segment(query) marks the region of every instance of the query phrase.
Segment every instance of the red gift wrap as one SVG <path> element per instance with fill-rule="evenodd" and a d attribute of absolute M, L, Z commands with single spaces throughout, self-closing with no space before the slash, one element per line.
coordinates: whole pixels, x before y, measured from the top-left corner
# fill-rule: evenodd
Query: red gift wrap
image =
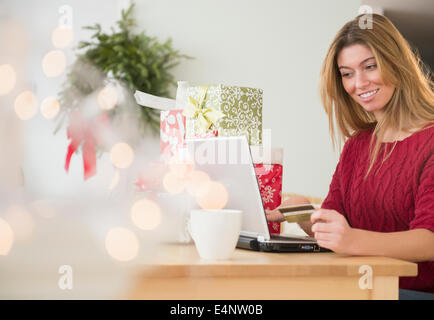
<path fill-rule="evenodd" d="M 186 149 L 185 136 L 185 116 L 182 115 L 182 110 L 169 110 L 167 111 L 162 111 L 160 115 L 160 149 L 162 158 L 166 161 L 176 154 L 182 149 Z"/>
<path fill-rule="evenodd" d="M 256 174 L 264 207 L 267 210 L 273 210 L 280 206 L 282 197 L 283 159 L 283 148 L 265 148 L 258 146 L 251 146 L 252 155 Z M 272 234 L 281 234 L 281 223 L 277 222 L 268 222 L 269 232 Z"/>
<path fill-rule="evenodd" d="M 282 192 L 282 186 L 283 166 L 280 164 L 255 164 L 255 171 L 257 176 L 260 189 L 261 196 L 265 210 L 271 210 L 275 209 L 280 206 L 281 202 Z M 280 234 L 281 231 L 279 222 L 268 222 L 269 232 L 275 234 Z"/>

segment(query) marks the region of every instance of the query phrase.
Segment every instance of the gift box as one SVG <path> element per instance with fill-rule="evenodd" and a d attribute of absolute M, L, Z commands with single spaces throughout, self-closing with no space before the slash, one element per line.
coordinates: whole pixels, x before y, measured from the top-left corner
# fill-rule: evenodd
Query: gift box
<path fill-rule="evenodd" d="M 160 116 L 160 153 L 163 160 L 167 160 L 181 152 L 186 148 L 185 137 L 185 123 L 186 119 L 182 114 L 182 110 L 169 110 L 167 111 L 161 111 Z"/>
<path fill-rule="evenodd" d="M 186 138 L 192 138 L 207 135 L 209 131 L 216 131 L 218 136 L 236 136 L 245 135 L 248 137 L 250 145 L 260 145 L 262 141 L 262 90 L 258 89 L 243 87 L 219 85 L 211 85 L 209 86 L 197 86 L 187 88 L 186 93 L 187 99 L 183 114 L 186 116 Z"/>
<path fill-rule="evenodd" d="M 254 164 L 256 174 L 264 207 L 267 210 L 273 210 L 281 205 L 282 198 L 283 158 L 283 148 L 265 148 L 252 146 L 251 149 L 252 157 Z M 268 222 L 269 232 L 272 234 L 281 234 L 281 223 L 275 222 Z"/>
<path fill-rule="evenodd" d="M 138 104 L 144 106 L 160 110 L 160 156 L 163 161 L 167 161 L 174 156 L 185 150 L 186 146 L 185 141 L 185 129 L 186 121 L 182 108 L 176 100 L 154 96 L 137 90 L 134 95 Z"/>

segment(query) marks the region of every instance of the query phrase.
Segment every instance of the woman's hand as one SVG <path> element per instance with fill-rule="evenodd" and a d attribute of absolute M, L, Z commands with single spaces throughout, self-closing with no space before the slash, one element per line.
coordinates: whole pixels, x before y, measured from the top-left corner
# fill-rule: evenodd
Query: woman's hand
<path fill-rule="evenodd" d="M 285 219 L 282 213 L 277 209 L 273 210 L 264 210 L 266 211 L 266 215 L 267 221 L 272 222 L 281 222 L 285 221 Z"/>
<path fill-rule="evenodd" d="M 356 236 L 353 228 L 350 227 L 345 217 L 337 211 L 325 209 L 318 209 L 311 215 L 312 231 L 314 233 L 314 237 L 317 241 L 319 246 L 329 249 L 337 253 L 350 254 L 358 254 L 354 251 L 357 244 Z"/>
<path fill-rule="evenodd" d="M 284 200 L 281 204 L 279 208 L 291 205 L 302 204 L 310 204 L 309 200 L 306 198 L 302 196 L 295 195 L 288 198 Z M 264 210 L 266 211 L 266 215 L 267 221 L 272 222 L 284 222 L 285 220 L 284 216 L 276 209 L 272 210 Z"/>

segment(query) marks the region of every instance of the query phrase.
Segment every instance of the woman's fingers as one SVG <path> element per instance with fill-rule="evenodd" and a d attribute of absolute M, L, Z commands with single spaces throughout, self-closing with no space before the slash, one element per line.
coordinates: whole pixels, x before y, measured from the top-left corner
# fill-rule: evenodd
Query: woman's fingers
<path fill-rule="evenodd" d="M 333 232 L 332 226 L 330 223 L 320 222 L 316 222 L 316 223 L 312 225 L 312 232 L 326 232 L 328 233 Z"/>
<path fill-rule="evenodd" d="M 333 210 L 323 209 L 316 209 L 314 213 L 311 216 L 311 220 L 312 224 L 314 224 L 319 221 L 322 221 L 329 222 L 334 220 L 336 216 L 334 211 Z"/>
<path fill-rule="evenodd" d="M 314 237 L 317 241 L 330 241 L 334 240 L 334 235 L 331 233 L 319 232 L 315 232 Z"/>
<path fill-rule="evenodd" d="M 267 221 L 274 222 L 281 222 L 285 220 L 283 215 L 277 210 L 266 210 L 266 215 Z"/>
<path fill-rule="evenodd" d="M 317 244 L 321 247 L 328 249 L 333 250 L 333 245 L 331 241 L 323 240 L 317 240 Z"/>

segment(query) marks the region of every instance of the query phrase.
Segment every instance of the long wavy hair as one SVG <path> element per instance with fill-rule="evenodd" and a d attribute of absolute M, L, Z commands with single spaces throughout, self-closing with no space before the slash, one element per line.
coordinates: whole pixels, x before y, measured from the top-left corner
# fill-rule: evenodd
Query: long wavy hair
<path fill-rule="evenodd" d="M 365 130 L 374 129 L 370 143 L 370 163 L 365 178 L 368 176 L 376 160 L 387 129 L 393 129 L 399 132 L 415 132 L 411 129 L 423 130 L 427 128 L 427 124 L 434 122 L 434 99 L 432 73 L 423 63 L 417 53 L 413 51 L 408 43 L 388 18 L 378 14 L 367 15 L 367 20 L 373 27 L 362 29 L 359 25 L 360 19 L 366 16 L 360 15 L 347 23 L 341 28 L 333 40 L 327 52 L 320 74 L 320 92 L 323 106 L 328 116 L 331 137 L 334 149 L 337 141 L 340 149 L 342 142 Z M 385 84 L 391 84 L 396 88 L 389 102 L 384 107 L 384 115 L 378 123 L 374 114 L 363 109 L 344 89 L 341 75 L 338 69 L 337 58 L 342 49 L 355 44 L 362 44 L 370 48 L 375 57 L 379 71 Z M 387 156 L 385 150 L 382 164 L 390 156 L 397 142 L 396 140 Z"/>

